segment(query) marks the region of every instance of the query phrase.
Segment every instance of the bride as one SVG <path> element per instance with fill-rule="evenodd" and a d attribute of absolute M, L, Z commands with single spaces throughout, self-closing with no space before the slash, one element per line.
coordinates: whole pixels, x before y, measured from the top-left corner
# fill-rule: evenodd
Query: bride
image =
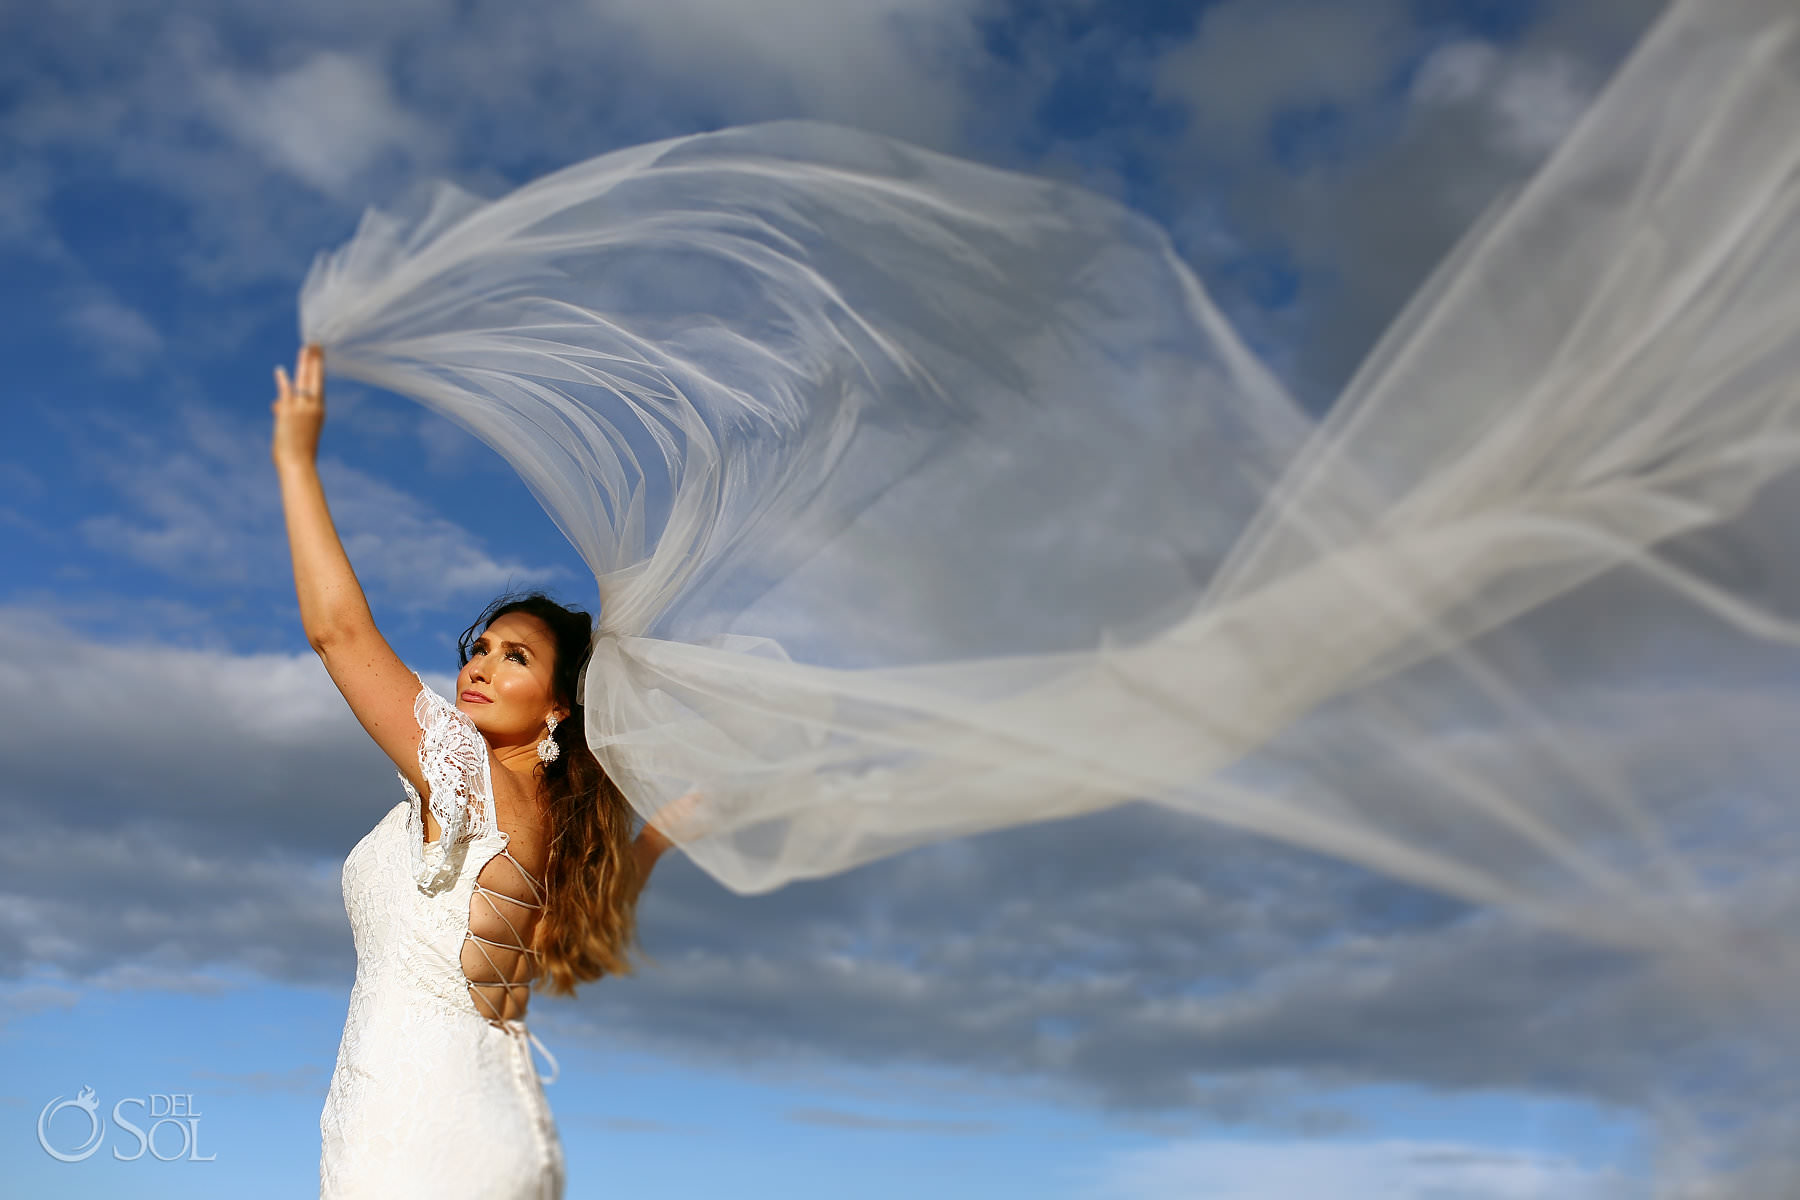
<path fill-rule="evenodd" d="M 407 794 L 349 854 L 342 885 L 359 959 L 346 1025 L 322 1116 L 321 1196 L 558 1197 L 564 1188 L 563 1148 L 541 1084 L 533 1066 L 525 1014 L 531 984 L 542 981 L 552 994 L 573 995 L 577 983 L 629 972 L 636 901 L 653 865 L 671 843 L 654 824 L 633 835 L 634 811 L 586 747 L 577 680 L 591 642 L 591 618 L 538 594 L 500 598 L 462 636 L 454 701 L 437 694 L 395 654 L 377 627 L 331 520 L 315 462 L 324 414 L 322 348 L 302 348 L 292 382 L 278 366 L 272 456 L 279 475 L 301 615 L 307 637 L 360 723 L 396 766 Z"/>

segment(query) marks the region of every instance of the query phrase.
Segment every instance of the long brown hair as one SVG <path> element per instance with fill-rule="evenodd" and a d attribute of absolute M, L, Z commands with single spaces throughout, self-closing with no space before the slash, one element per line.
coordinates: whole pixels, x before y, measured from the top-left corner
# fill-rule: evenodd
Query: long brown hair
<path fill-rule="evenodd" d="M 553 696 L 570 709 L 570 717 L 558 723 L 552 736 L 560 749 L 556 759 L 535 769 L 552 829 L 544 881 L 548 895 L 533 936 L 536 969 L 529 982 L 554 995 L 574 996 L 576 984 L 633 972 L 629 954 L 636 942 L 636 903 L 643 884 L 635 849 L 635 811 L 586 745 L 584 713 L 575 683 L 591 649 L 592 619 L 585 611 L 567 608 L 538 591 L 510 593 L 495 599 L 459 639 L 459 666 L 467 663 L 473 643 L 499 616 L 516 612 L 536 617 L 547 626 L 554 640 Z"/>

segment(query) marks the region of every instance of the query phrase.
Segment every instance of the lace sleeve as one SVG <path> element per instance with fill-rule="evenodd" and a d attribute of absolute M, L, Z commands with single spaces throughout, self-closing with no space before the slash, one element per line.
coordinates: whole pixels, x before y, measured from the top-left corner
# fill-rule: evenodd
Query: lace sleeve
<path fill-rule="evenodd" d="M 419 749 L 420 771 L 428 786 L 430 811 L 441 829 L 439 840 L 423 845 L 423 803 L 416 789 L 397 771 L 412 805 L 408 824 L 415 881 L 423 892 L 437 892 L 456 879 L 468 844 L 488 831 L 488 746 L 471 719 L 431 688 L 415 673 L 421 685 L 414 704 L 414 714 L 422 733 Z"/>

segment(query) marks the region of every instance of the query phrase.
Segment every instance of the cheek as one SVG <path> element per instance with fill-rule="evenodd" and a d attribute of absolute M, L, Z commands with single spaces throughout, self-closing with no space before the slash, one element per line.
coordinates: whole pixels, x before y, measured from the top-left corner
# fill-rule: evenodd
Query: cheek
<path fill-rule="evenodd" d="M 537 680 L 527 672 L 519 669 L 514 664 L 514 669 L 508 672 L 504 678 L 496 681 L 496 690 L 508 704 L 528 707 L 537 703 L 540 690 Z"/>

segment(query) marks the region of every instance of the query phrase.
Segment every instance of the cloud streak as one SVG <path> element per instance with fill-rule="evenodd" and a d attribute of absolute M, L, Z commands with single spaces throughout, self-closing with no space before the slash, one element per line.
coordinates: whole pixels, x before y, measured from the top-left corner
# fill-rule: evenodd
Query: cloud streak
<path fill-rule="evenodd" d="M 1583 1165 L 1552 1155 L 1523 1151 L 1505 1151 L 1447 1142 L 1241 1142 L 1223 1140 L 1178 1142 L 1114 1155 L 1089 1194 L 1090 1200 L 1286 1200 L 1328 1196 L 1335 1200 L 1531 1200 L 1551 1196 L 1564 1200 L 1622 1200 L 1644 1196 L 1641 1182 L 1620 1170 Z"/>
<path fill-rule="evenodd" d="M 88 442 L 82 452 L 89 468 L 120 496 L 121 505 L 78 522 L 78 532 L 91 546 L 197 585 L 287 586 L 286 542 L 278 488 L 262 437 L 195 405 L 177 411 L 173 433 L 149 432 L 116 423 L 112 438 Z M 548 585 L 565 576 L 562 568 L 532 566 L 488 553 L 471 533 L 385 481 L 328 457 L 319 468 L 347 554 L 371 595 L 402 610 L 436 610 L 513 587 Z"/>

